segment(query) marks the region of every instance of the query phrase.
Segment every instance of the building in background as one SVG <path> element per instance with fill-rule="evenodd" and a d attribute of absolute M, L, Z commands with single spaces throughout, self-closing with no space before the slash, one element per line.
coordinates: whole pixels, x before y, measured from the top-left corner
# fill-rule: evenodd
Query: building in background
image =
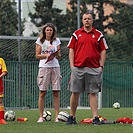
<path fill-rule="evenodd" d="M 23 36 L 27 36 L 25 37 L 31 36 L 33 32 L 38 32 L 38 28 L 32 23 L 31 23 L 29 15 L 28 17 L 29 12 L 35 13 L 33 12 L 35 12 L 34 7 L 35 7 L 34 2 L 37 0 L 21 0 L 21 16 L 22 20 L 25 19 L 26 21 L 24 25 L 25 26 L 24 30 L 25 29 L 23 32 Z M 68 4 L 70 0 L 54 0 L 53 7 L 55 7 L 61 9 L 63 14 L 67 13 L 66 12 L 66 8 L 71 8 L 68 5 Z M 105 10 L 105 15 L 110 14 L 112 12 L 112 8 L 110 7 L 108 6 L 110 5 L 106 5 Z M 133 0 L 118 0 L 121 2 L 129 4 L 133 4 Z M 17 4 L 17 11 L 18 9 L 18 4 L 19 0 L 15 0 Z M 88 7 L 91 8 L 91 6 Z"/>
<path fill-rule="evenodd" d="M 32 23 L 31 23 L 29 15 L 28 17 L 29 12 L 35 13 L 33 12 L 35 12 L 34 7 L 35 7 L 34 2 L 37 0 L 21 0 L 21 17 L 23 21 L 25 18 L 26 22 L 24 24 L 25 27 L 24 28 L 25 30 L 23 32 L 23 36 L 27 37 L 31 35 L 32 35 L 33 32 L 38 32 L 38 28 Z M 66 12 L 66 6 L 67 8 L 66 4 L 66 0 L 54 0 L 53 7 L 55 7 L 61 9 L 63 14 L 67 13 Z M 18 6 L 19 0 L 15 0 L 15 1 L 17 4 L 17 12 L 18 10 Z M 12 1 L 14 0 L 10 0 Z"/>
<path fill-rule="evenodd" d="M 133 0 L 119 0 L 120 2 L 125 3 L 132 5 L 133 4 Z"/>
<path fill-rule="evenodd" d="M 23 21 L 24 18 L 26 21 L 24 24 L 25 27 L 24 28 L 25 30 L 23 32 L 23 36 L 29 37 L 28 36 L 32 35 L 33 32 L 38 32 L 38 28 L 30 21 L 30 17 L 28 15 L 29 11 L 30 12 L 34 13 L 35 12 L 34 7 L 35 6 L 34 3 L 35 0 L 22 0 L 21 3 L 21 8 L 22 12 L 21 13 L 22 17 L 21 15 Z"/>

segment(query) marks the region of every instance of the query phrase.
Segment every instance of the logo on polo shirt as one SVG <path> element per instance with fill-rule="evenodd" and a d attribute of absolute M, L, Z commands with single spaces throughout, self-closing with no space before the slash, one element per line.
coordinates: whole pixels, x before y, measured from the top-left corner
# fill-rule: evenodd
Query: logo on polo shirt
<path fill-rule="evenodd" d="M 95 35 L 93 33 L 92 38 L 95 38 Z"/>
<path fill-rule="evenodd" d="M 79 34 L 78 37 L 81 37 L 83 35 Z"/>

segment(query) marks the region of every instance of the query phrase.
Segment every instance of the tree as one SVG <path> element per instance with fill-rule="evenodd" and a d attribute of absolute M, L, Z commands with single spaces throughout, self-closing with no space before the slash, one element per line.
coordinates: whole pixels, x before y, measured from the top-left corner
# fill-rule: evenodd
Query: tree
<path fill-rule="evenodd" d="M 115 56 L 115 60 L 117 56 L 117 60 L 129 61 L 133 61 L 133 44 L 132 46 L 133 38 L 133 30 L 130 29 L 133 29 L 133 14 L 132 16 L 133 4 L 132 6 L 124 4 L 122 4 L 117 11 L 116 9 L 112 15 L 111 13 L 112 20 L 114 20 L 107 25 L 114 30 L 114 35 L 112 36 L 108 36 L 109 43 L 112 44 L 110 47 L 109 57 L 113 59 Z M 116 48 L 118 47 L 118 44 L 120 48 Z"/>
<path fill-rule="evenodd" d="M 94 20 L 95 20 L 93 24 L 95 27 L 104 33 L 105 31 L 105 26 L 103 25 L 103 21 L 106 21 L 106 17 L 108 16 L 104 16 L 104 10 L 103 5 L 106 4 L 107 4 L 107 0 L 88 0 L 90 1 L 86 0 L 80 0 L 80 20 L 82 19 L 82 15 L 87 11 L 90 11 L 88 12 L 92 13 Z M 67 9 L 66 20 L 69 20 L 65 22 L 68 27 L 64 27 L 66 28 L 66 33 L 62 35 L 65 36 L 63 35 L 67 36 L 71 36 L 69 35 L 72 34 L 73 31 L 77 29 L 77 0 L 70 0 L 70 2 L 68 3 L 70 7 L 70 9 Z M 88 9 L 88 5 L 91 5 L 92 6 L 92 10 L 90 9 Z M 82 21 L 80 21 L 80 25 L 82 26 Z M 99 16 L 98 17 L 98 18 L 95 17 Z"/>
<path fill-rule="evenodd" d="M 17 23 L 18 25 L 18 15 L 16 9 L 16 3 L 15 1 L 11 2 L 10 0 L 0 0 L 0 19 L 1 17 L 0 22 L 0 35 L 17 35 L 18 28 Z"/>
<path fill-rule="evenodd" d="M 77 15 L 78 10 L 76 9 L 78 8 L 77 5 L 78 7 L 77 0 L 70 0 L 70 3 L 69 1 L 68 6 L 71 8 L 67 8 L 67 10 L 65 18 L 66 21 L 64 21 L 65 25 L 64 30 L 66 32 L 63 32 L 62 36 L 66 37 L 70 37 L 74 31 L 78 28 L 77 25 L 77 19 L 78 13 Z M 85 2 L 82 2 L 80 5 L 80 20 L 81 20 L 82 15 L 86 10 L 87 12 L 87 7 Z M 82 26 L 82 22 L 80 21 L 80 26 Z M 82 8 L 83 7 L 85 8 Z"/>
<path fill-rule="evenodd" d="M 112 28 L 115 32 L 119 32 L 120 22 L 118 26 L 117 19 L 121 19 L 119 21 L 125 22 L 122 20 L 124 16 L 128 15 L 129 17 L 125 19 L 129 22 L 132 14 L 131 13 L 132 8 L 131 5 L 126 4 L 115 0 L 80 0 L 80 13 L 82 17 L 83 13 L 90 9 L 86 6 L 90 5 L 92 6 L 92 10 L 90 11 L 93 15 L 94 19 L 94 21 L 93 25 L 98 29 L 104 33 L 107 33 L 107 30 L 105 29 L 112 30 Z M 73 25 L 70 20 L 72 20 L 76 22 L 78 21 L 75 21 L 77 16 L 77 0 L 70 0 L 69 4 L 71 8 L 72 9 L 67 9 L 67 17 L 68 15 L 70 17 L 68 24 L 69 22 L 71 26 L 73 29 L 72 25 Z M 105 17 L 105 12 L 104 7 L 108 5 L 114 8 L 114 9 L 110 15 L 106 15 Z M 106 26 L 105 24 L 104 26 L 103 22 L 107 22 Z M 109 20 L 111 17 L 113 21 L 109 21 Z M 121 25 L 122 27 L 122 22 Z M 122 15 L 123 17 L 121 17 Z M 82 23 L 81 24 L 82 26 Z"/>
<path fill-rule="evenodd" d="M 37 0 L 39 1 L 35 1 L 35 5 L 34 10 L 35 8 L 35 13 L 31 13 L 30 11 L 29 15 L 31 19 L 31 21 L 34 25 L 35 23 L 35 26 L 40 27 L 44 25 L 46 23 L 50 22 L 54 24 L 56 27 L 57 25 L 57 28 L 59 32 L 60 33 L 64 32 L 62 31 L 64 24 L 61 22 L 64 21 L 64 16 L 65 15 L 61 14 L 62 10 L 55 7 L 53 7 L 53 0 Z M 36 35 L 36 33 L 32 33 L 35 35 Z"/>
<path fill-rule="evenodd" d="M 94 20 L 95 20 L 93 24 L 94 26 L 104 33 L 107 33 L 107 29 L 110 30 L 112 30 L 116 31 L 116 27 L 118 26 L 116 22 L 115 20 L 114 22 L 113 14 L 117 17 L 115 18 L 120 17 L 120 13 L 119 11 L 121 10 L 123 6 L 128 7 L 128 5 L 120 2 L 121 1 L 111 0 L 81 0 L 82 2 L 86 2 L 86 4 L 92 5 L 92 11 L 94 14 Z M 112 11 L 112 13 L 108 15 L 105 15 L 105 11 L 104 8 L 108 5 L 113 8 Z M 106 22 L 106 25 L 103 24 L 103 22 Z M 110 20 L 111 18 L 112 22 Z"/>
<path fill-rule="evenodd" d="M 90 0 L 88 3 L 88 0 L 80 0 L 80 20 L 82 19 L 83 12 L 84 14 L 87 11 L 91 12 L 94 18 L 94 20 L 95 20 L 93 25 L 100 30 L 104 32 L 104 28 L 103 24 L 104 18 L 103 19 L 104 14 L 103 7 L 103 1 L 100 0 L 98 4 L 98 1 L 92 0 L 92 1 Z M 66 27 L 64 28 L 67 28 L 66 31 L 67 34 L 64 34 L 68 36 L 69 35 L 73 33 L 73 31 L 77 29 L 77 0 L 70 0 L 70 2 L 68 3 L 70 7 L 70 9 L 67 9 L 67 13 L 66 16 L 68 21 L 66 21 L 68 28 Z M 101 19 L 96 19 L 96 14 L 94 13 L 94 9 L 98 15 L 99 13 L 99 18 L 103 18 Z M 92 5 L 92 10 L 88 9 L 88 5 Z M 80 21 L 80 25 L 81 27 L 82 25 L 82 21 Z"/>
<path fill-rule="evenodd" d="M 115 10 L 113 14 L 111 14 L 112 19 L 113 21 L 108 24 L 110 28 L 112 24 L 113 25 L 112 28 L 115 32 L 115 34 L 124 32 L 128 40 L 128 44 L 129 43 L 133 42 L 133 37 L 132 39 L 133 35 L 133 31 L 130 29 L 133 29 L 133 15 L 132 13 L 133 9 L 133 5 L 131 6 L 132 5 L 123 4 L 125 3 L 121 4 L 117 10 Z"/>

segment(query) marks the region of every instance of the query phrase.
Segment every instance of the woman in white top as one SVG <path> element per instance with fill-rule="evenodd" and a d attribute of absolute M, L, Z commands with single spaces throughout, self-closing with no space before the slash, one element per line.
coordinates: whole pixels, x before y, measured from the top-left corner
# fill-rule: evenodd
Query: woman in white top
<path fill-rule="evenodd" d="M 61 79 L 60 66 L 58 60 L 61 56 L 60 51 L 60 46 L 61 42 L 60 42 L 59 38 L 56 37 L 56 30 L 55 26 L 51 23 L 46 23 L 43 27 L 42 31 L 39 37 L 36 41 L 36 58 L 39 59 L 40 59 L 39 65 L 39 69 L 37 79 L 37 83 L 40 91 L 39 94 L 38 106 L 39 108 L 40 116 L 37 122 L 42 122 L 44 121 L 43 117 L 44 105 L 44 99 L 46 95 L 48 88 L 49 90 L 50 83 L 52 83 L 52 88 L 54 104 L 55 114 L 55 122 L 58 122 L 57 115 L 58 117 L 60 102 L 60 98 L 59 93 L 61 86 Z M 53 57 L 49 59 L 51 60 L 48 60 L 49 57 Z M 47 60 L 49 61 L 47 62 L 46 62 Z"/>

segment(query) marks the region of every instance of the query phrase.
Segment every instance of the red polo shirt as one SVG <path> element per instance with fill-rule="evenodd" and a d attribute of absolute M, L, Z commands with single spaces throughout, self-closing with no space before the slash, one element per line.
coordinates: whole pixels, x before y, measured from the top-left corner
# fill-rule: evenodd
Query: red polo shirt
<path fill-rule="evenodd" d="M 91 31 L 87 33 L 84 29 L 84 27 L 83 27 L 78 30 L 76 30 L 73 34 L 73 35 L 70 40 L 67 47 L 70 48 L 72 48 L 74 51 L 74 66 L 81 67 L 97 68 L 100 67 L 100 62 L 99 64 L 100 59 L 100 55 L 101 51 L 108 49 L 108 47 L 105 38 L 104 38 L 102 33 L 98 30 L 93 27 Z"/>

